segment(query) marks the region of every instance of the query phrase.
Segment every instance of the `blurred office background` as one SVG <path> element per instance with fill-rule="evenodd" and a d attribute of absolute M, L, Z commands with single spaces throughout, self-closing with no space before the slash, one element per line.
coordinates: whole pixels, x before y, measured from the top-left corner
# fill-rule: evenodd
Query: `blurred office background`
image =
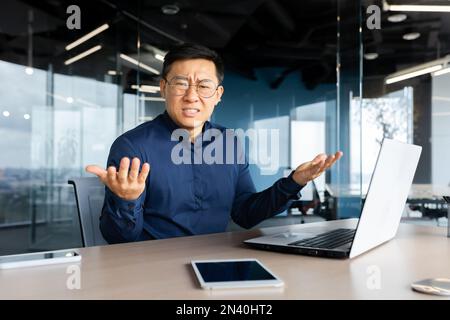
<path fill-rule="evenodd" d="M 422 145 L 423 152 L 414 182 L 414 189 L 404 212 L 404 222 L 444 225 L 446 208 L 439 197 L 435 197 L 433 188 L 444 189 L 450 186 L 450 73 L 445 73 L 450 52 L 450 12 L 380 11 L 380 29 L 369 29 L 367 7 L 374 4 L 383 9 L 382 1 L 328 0 L 291 1 L 287 0 L 182 0 L 178 1 L 158 0 L 121 1 L 117 0 L 69 1 L 45 0 L 39 1 L 5 0 L 0 6 L 0 255 L 81 246 L 80 231 L 73 188 L 66 183 L 70 177 L 85 176 L 84 165 L 96 163 L 104 166 L 112 141 L 122 133 L 164 112 L 164 102 L 158 88 L 164 54 L 176 44 L 186 42 L 200 43 L 218 51 L 226 62 L 225 93 L 211 120 L 230 128 L 278 129 L 280 138 L 278 147 L 279 164 L 268 172 L 264 166 L 252 165 L 251 170 L 257 189 L 261 190 L 319 152 L 343 151 L 345 156 L 334 168 L 303 192 L 305 197 L 279 216 L 264 222 L 260 226 L 279 225 L 359 216 L 382 138 L 387 137 Z M 69 29 L 67 23 L 73 11 L 67 9 L 76 4 L 81 10 L 80 29 Z M 390 0 L 388 4 L 435 4 L 450 7 L 447 1 Z M 238 228 L 230 222 L 230 231 Z"/>

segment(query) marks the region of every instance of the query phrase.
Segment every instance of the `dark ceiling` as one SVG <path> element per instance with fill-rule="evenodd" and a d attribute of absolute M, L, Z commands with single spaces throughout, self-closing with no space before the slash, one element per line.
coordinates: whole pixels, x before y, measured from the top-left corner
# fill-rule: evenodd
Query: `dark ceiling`
<path fill-rule="evenodd" d="M 179 42 L 197 42 L 217 50 L 224 58 L 227 68 L 251 79 L 256 79 L 255 69 L 261 67 L 279 67 L 282 71 L 279 76 L 271 80 L 270 84 L 274 89 L 281 84 L 285 76 L 297 72 L 308 89 L 320 83 L 334 83 L 336 79 L 337 26 L 336 19 L 338 11 L 345 12 L 348 5 L 355 6 L 355 0 L 180 0 L 176 1 L 158 0 L 124 1 L 112 0 L 68 1 L 46 0 L 37 1 L 27 0 L 3 0 L 0 6 L 0 59 L 26 65 L 28 42 L 27 29 L 28 9 L 33 7 L 33 57 L 35 66 L 46 69 L 51 62 L 55 71 L 95 77 L 109 69 L 117 68 L 117 53 L 137 54 L 137 42 L 141 43 L 141 57 L 145 57 L 145 45 L 151 45 L 166 51 Z M 383 77 L 403 66 L 428 61 L 450 53 L 450 13 L 407 13 L 408 19 L 400 23 L 391 23 L 386 18 L 392 13 L 382 12 L 381 30 L 370 30 L 363 28 L 364 52 L 376 52 L 380 55 L 376 60 L 364 62 L 364 77 Z M 71 68 L 64 66 L 63 61 L 69 57 L 64 46 L 104 23 L 109 23 L 111 28 L 96 38 L 103 46 L 102 55 L 95 55 Z M 80 5 L 82 13 L 82 30 L 68 30 L 66 26 L 66 7 L 72 4 Z M 341 34 L 358 39 L 358 34 L 351 35 L 351 30 L 357 30 L 358 15 L 349 15 L 341 21 Z M 162 6 L 176 3 L 180 11 L 173 15 L 163 14 Z M 421 33 L 421 37 L 413 41 L 402 40 L 402 34 L 416 30 Z M 342 51 L 341 59 L 354 59 L 359 51 L 355 50 Z M 367 6 L 371 4 L 381 5 L 381 1 L 363 0 L 363 18 Z M 406 3 L 429 3 L 431 1 L 395 0 L 395 4 Z M 156 79 L 150 75 L 143 75 L 143 79 L 151 82 Z M 76 49 L 82 51 L 92 46 L 92 42 Z M 158 65 L 158 61 L 149 61 Z M 432 1 L 437 4 L 443 1 Z"/>
<path fill-rule="evenodd" d="M 144 44 L 150 44 L 166 51 L 179 42 L 194 42 L 203 44 L 217 50 L 224 58 L 227 68 L 251 79 L 256 79 L 254 69 L 261 67 L 280 67 L 284 71 L 270 83 L 274 89 L 280 85 L 285 76 L 298 70 L 308 88 L 323 82 L 335 83 L 336 41 L 336 0 L 317 0 L 299 1 L 277 0 L 187 0 L 175 1 L 180 10 L 175 16 L 162 13 L 162 6 L 174 3 L 166 0 L 119 1 L 115 0 L 81 1 L 60 1 L 52 0 L 30 1 L 7 0 L 1 4 L 0 23 L 0 59 L 26 64 L 27 47 L 27 7 L 33 8 L 34 13 L 33 32 L 33 49 L 34 65 L 46 69 L 50 61 L 55 71 L 65 73 L 69 72 L 62 63 L 69 55 L 64 49 L 67 44 L 106 22 L 113 27 L 97 38 L 104 46 L 105 54 L 109 54 L 106 60 L 110 62 L 109 69 L 114 68 L 115 55 L 119 52 L 136 53 L 137 36 L 140 36 L 141 48 L 145 49 Z M 82 12 L 82 31 L 71 31 L 66 28 L 65 21 L 67 17 L 66 9 L 69 4 L 78 4 Z M 94 55 L 89 58 L 90 64 L 79 63 L 71 72 L 87 76 L 93 76 L 104 73 L 104 70 L 95 70 L 105 64 L 104 54 L 101 61 L 96 61 Z M 80 52 L 90 46 L 80 46 Z"/>
<path fill-rule="evenodd" d="M 363 38 L 364 50 L 366 53 L 375 52 L 379 54 L 378 58 L 372 61 L 365 60 L 364 69 L 364 75 L 369 78 L 383 77 L 398 70 L 405 67 L 430 61 L 450 53 L 450 13 L 422 12 L 403 12 L 408 17 L 403 21 L 398 23 L 388 22 L 388 17 L 398 12 L 382 12 L 381 17 L 381 30 L 370 30 L 364 27 Z M 389 4 L 444 5 L 450 5 L 448 0 L 443 1 L 425 0 L 418 1 L 410 0 L 388 0 Z M 419 32 L 421 36 L 417 39 L 412 41 L 405 40 L 401 37 L 406 33 Z M 363 7 L 367 8 L 371 4 L 382 6 L 382 0 L 373 1 L 369 0 L 363 0 Z"/>

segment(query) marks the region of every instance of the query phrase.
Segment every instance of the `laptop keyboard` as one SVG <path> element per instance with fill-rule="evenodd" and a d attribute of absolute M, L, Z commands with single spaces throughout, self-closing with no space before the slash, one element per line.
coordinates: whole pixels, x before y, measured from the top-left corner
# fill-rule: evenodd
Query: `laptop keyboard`
<path fill-rule="evenodd" d="M 320 248 L 324 248 L 333 249 L 339 247 L 348 243 L 352 242 L 356 231 L 355 229 L 336 229 L 331 231 L 318 235 L 314 237 L 300 240 L 289 244 L 289 245 L 305 247 Z"/>

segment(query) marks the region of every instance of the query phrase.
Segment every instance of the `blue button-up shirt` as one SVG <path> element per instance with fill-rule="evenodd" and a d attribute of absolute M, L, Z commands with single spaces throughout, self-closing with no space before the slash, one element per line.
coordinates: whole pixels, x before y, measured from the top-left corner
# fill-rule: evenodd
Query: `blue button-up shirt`
<path fill-rule="evenodd" d="M 264 191 L 256 192 L 249 170 L 249 165 L 245 158 L 239 160 L 238 144 L 233 144 L 232 162 L 225 158 L 231 144 L 223 143 L 223 161 L 218 160 L 213 163 L 202 160 L 202 154 L 210 149 L 212 141 L 217 141 L 218 135 L 212 140 L 210 132 L 218 132 L 225 138 L 225 128 L 206 121 L 202 132 L 193 143 L 174 139 L 173 133 L 178 127 L 166 112 L 153 119 L 119 136 L 112 145 L 106 165 L 119 168 L 120 161 L 123 157 L 140 158 L 141 164 L 148 162 L 151 168 L 144 191 L 137 200 L 128 201 L 120 198 L 107 188 L 100 223 L 100 228 L 105 239 L 110 243 L 124 242 L 221 232 L 225 232 L 230 216 L 234 222 L 245 228 L 249 228 L 270 217 L 284 211 L 291 201 L 299 199 L 299 193 L 302 187 L 292 179 L 292 172 L 289 177 L 280 179 Z M 180 162 L 176 157 L 181 155 L 189 161 Z M 216 150 L 208 154 L 215 156 L 221 154 Z"/>

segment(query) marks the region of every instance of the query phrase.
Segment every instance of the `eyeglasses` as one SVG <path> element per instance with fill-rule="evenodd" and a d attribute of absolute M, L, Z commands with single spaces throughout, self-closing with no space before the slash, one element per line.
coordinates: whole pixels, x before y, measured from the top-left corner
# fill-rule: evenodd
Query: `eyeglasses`
<path fill-rule="evenodd" d="M 187 78 L 176 76 L 169 81 L 165 78 L 163 78 L 169 86 L 169 91 L 171 95 L 180 96 L 185 95 L 189 88 L 192 86 L 196 87 L 196 91 L 198 95 L 204 98 L 209 98 L 213 96 L 219 86 L 215 84 L 212 80 L 206 79 L 200 81 L 196 84 L 190 84 Z"/>

